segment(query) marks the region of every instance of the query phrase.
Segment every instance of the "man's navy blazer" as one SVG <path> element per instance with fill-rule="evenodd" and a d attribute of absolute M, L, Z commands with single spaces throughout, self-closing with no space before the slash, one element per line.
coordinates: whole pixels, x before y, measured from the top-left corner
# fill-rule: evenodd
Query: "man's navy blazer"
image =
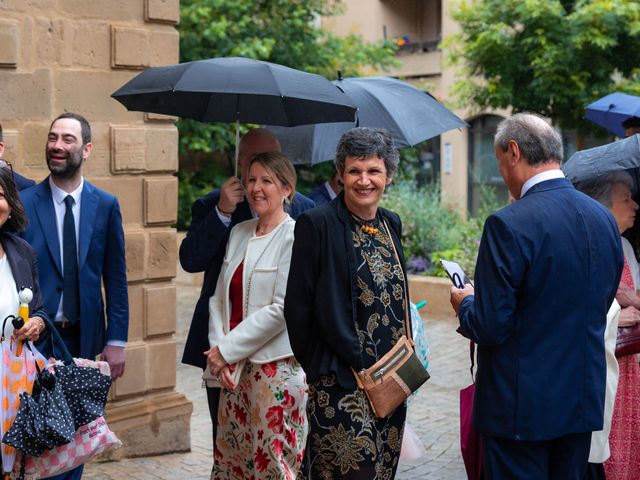
<path fill-rule="evenodd" d="M 195 308 L 182 359 L 183 363 L 199 367 L 204 369 L 206 365 L 206 358 L 203 352 L 209 349 L 208 336 L 209 312 L 209 299 L 214 294 L 217 281 L 224 257 L 230 229 L 236 224 L 252 218 L 250 207 L 246 198 L 238 204 L 231 218 L 231 223 L 228 228 L 221 222 L 215 209 L 221 192 L 217 189 L 195 201 L 192 207 L 192 221 L 186 236 L 180 246 L 179 257 L 182 268 L 189 273 L 204 272 L 203 284 L 200 296 Z M 296 192 L 289 211 L 290 216 L 295 219 L 303 212 L 316 206 L 310 199 Z"/>
<path fill-rule="evenodd" d="M 128 323 L 129 319 L 124 238 L 120 208 L 116 197 L 99 189 L 85 180 L 81 196 L 78 246 L 80 297 L 80 356 L 91 359 L 101 352 L 108 340 L 126 341 L 128 337 Z M 56 226 L 56 216 L 48 178 L 37 185 L 21 192 L 21 196 L 29 222 L 27 229 L 20 235 L 33 247 L 37 254 L 41 288 L 45 309 L 52 321 L 58 312 L 63 285 L 59 243 Z M 102 285 L 105 291 L 107 324 L 105 327 L 105 304 L 102 293 Z"/>
<path fill-rule="evenodd" d="M 330 202 L 332 199 L 327 189 L 327 184 L 328 183 L 324 182 L 309 193 L 308 197 L 314 202 L 316 206 L 318 206 Z"/>
<path fill-rule="evenodd" d="M 474 399 L 473 420 L 476 429 L 483 434 L 515 440 L 543 441 L 574 433 L 595 431 L 602 429 L 606 370 L 604 346 L 604 334 L 607 312 L 618 288 L 623 262 L 619 230 L 610 212 L 600 204 L 576 190 L 567 179 L 551 179 L 534 185 L 520 200 L 490 216 L 486 221 L 480 246 L 475 275 L 475 295 L 464 299 L 459 309 L 460 332 L 478 344 L 478 366 Z"/>

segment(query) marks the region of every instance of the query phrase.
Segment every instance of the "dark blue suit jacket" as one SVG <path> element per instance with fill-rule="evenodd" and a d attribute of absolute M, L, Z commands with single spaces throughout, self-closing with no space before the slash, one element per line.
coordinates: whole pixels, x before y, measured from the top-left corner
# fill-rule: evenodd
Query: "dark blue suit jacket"
<path fill-rule="evenodd" d="M 35 185 L 35 181 L 31 179 L 25 177 L 14 171 L 13 176 L 14 181 L 16 185 L 17 190 L 20 191 L 24 190 L 30 187 Z"/>
<path fill-rule="evenodd" d="M 209 349 L 208 334 L 209 310 L 209 299 L 214 294 L 218 276 L 220 272 L 225 252 L 230 230 L 235 224 L 252 218 L 250 207 L 246 198 L 238 204 L 236 209 L 232 215 L 230 227 L 226 227 L 220 220 L 215 209 L 219 199 L 220 193 L 217 189 L 197 200 L 192 207 L 192 221 L 186 236 L 180 245 L 179 256 L 181 265 L 184 270 L 191 273 L 204 272 L 204 278 L 201 293 L 194 312 L 182 359 L 183 363 L 199 367 L 204 369 L 206 365 L 206 358 L 203 352 Z M 296 219 L 301 213 L 315 206 L 313 202 L 303 195 L 296 192 L 289 212 L 292 218 Z"/>
<path fill-rule="evenodd" d="M 80 296 L 80 352 L 72 353 L 90 359 L 101 352 L 108 340 L 126 341 L 128 337 L 128 297 L 123 229 L 120 208 L 116 197 L 97 188 L 85 180 L 81 198 L 79 241 L 78 245 Z M 54 319 L 59 306 L 63 283 L 59 244 L 56 227 L 56 217 L 48 178 L 41 183 L 20 193 L 29 222 L 28 227 L 21 235 L 36 250 L 45 308 L 51 319 Z M 105 290 L 107 326 L 105 326 L 105 304 L 102 293 L 102 284 Z"/>
<path fill-rule="evenodd" d="M 597 431 L 602 428 L 606 370 L 604 348 L 604 334 L 607 312 L 615 296 L 623 264 L 620 235 L 614 219 L 605 207 L 577 191 L 567 179 L 553 179 L 536 184 L 519 200 L 489 217 L 486 221 L 479 251 L 475 277 L 475 296 L 465 298 L 461 305 L 459 315 L 461 333 L 478 344 L 478 363 L 473 414 L 474 426 L 483 434 L 517 440 L 540 441 L 556 438 L 572 433 Z"/>
<path fill-rule="evenodd" d="M 325 182 L 310 192 L 308 196 L 315 204 L 317 206 L 330 202 L 332 199 L 328 191 L 327 192 L 326 182 Z"/>

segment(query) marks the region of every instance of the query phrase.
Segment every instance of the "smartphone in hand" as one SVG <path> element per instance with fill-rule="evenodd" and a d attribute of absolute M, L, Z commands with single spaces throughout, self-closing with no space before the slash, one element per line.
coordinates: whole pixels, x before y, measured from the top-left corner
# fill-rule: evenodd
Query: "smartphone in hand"
<path fill-rule="evenodd" d="M 440 261 L 443 268 L 449 277 L 455 287 L 460 289 L 464 288 L 464 284 L 469 284 L 473 285 L 468 276 L 464 272 L 461 266 L 457 262 L 445 260 L 441 259 Z"/>

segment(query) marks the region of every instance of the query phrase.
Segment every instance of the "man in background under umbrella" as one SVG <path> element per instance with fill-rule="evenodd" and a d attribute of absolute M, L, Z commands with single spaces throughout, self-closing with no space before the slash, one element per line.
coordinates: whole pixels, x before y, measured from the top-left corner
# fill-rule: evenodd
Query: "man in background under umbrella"
<path fill-rule="evenodd" d="M 640 133 L 640 118 L 634 116 L 629 118 L 622 122 L 622 126 L 625 131 L 625 138 Z"/>
<path fill-rule="evenodd" d="M 245 196 L 243 182 L 247 177 L 250 160 L 255 154 L 282 150 L 276 137 L 266 130 L 258 128 L 249 131 L 240 141 L 238 156 L 238 168 L 241 178 L 233 176 L 226 180 L 221 187 L 198 199 L 192 206 L 192 222 L 180 247 L 179 256 L 181 265 L 184 270 L 191 273 L 204 272 L 204 278 L 201 293 L 194 312 L 182 359 L 183 363 L 205 369 L 207 356 L 202 353 L 209 349 L 208 336 L 209 308 L 209 299 L 215 292 L 216 283 L 222 264 L 231 227 L 238 223 L 253 218 L 253 213 Z M 207 387 L 207 397 L 213 429 L 213 440 L 215 445 L 218 403 L 220 389 Z M 315 206 L 313 201 L 296 192 L 294 200 L 288 210 L 294 220 L 303 212 Z"/>

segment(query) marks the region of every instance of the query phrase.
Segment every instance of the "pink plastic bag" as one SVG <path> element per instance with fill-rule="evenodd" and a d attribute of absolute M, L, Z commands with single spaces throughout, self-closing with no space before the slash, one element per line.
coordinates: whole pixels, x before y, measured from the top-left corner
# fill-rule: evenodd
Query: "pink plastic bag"
<path fill-rule="evenodd" d="M 73 469 L 85 463 L 92 458 L 110 449 L 121 445 L 120 441 L 107 425 L 103 416 L 81 427 L 77 431 L 71 443 L 46 451 L 39 457 L 25 456 L 25 478 L 39 478 L 53 476 Z M 20 458 L 14 465 L 12 478 L 18 478 L 20 471 Z"/>

